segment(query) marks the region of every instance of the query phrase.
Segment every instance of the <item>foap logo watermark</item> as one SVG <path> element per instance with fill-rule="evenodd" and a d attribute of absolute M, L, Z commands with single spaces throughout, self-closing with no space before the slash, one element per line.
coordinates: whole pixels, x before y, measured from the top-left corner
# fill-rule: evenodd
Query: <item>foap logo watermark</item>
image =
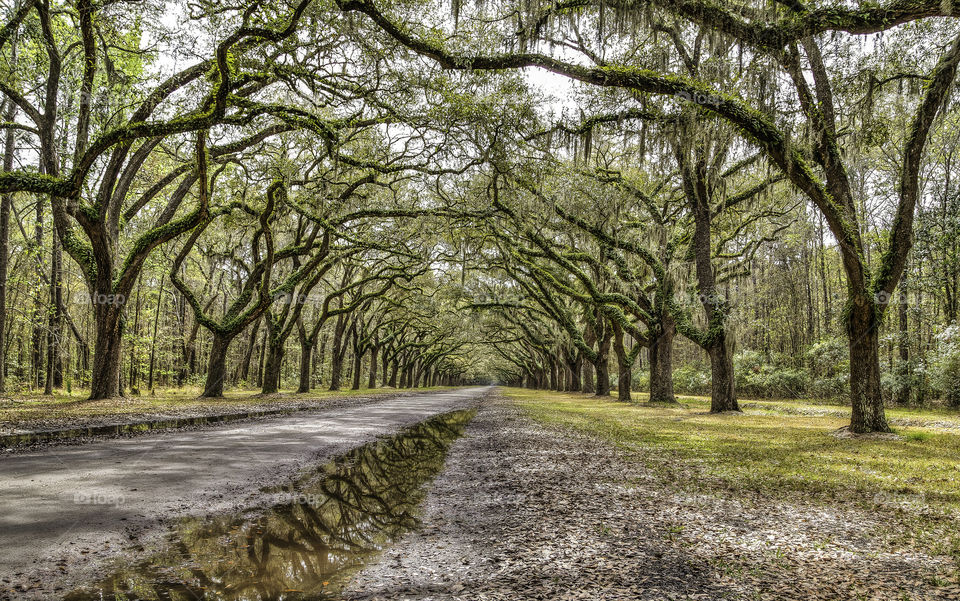
<path fill-rule="evenodd" d="M 732 305 L 733 303 L 732 299 L 725 294 L 712 294 L 700 293 L 695 296 L 696 301 L 701 304 L 716 305 Z"/>
<path fill-rule="evenodd" d="M 682 91 L 675 94 L 676 97 L 699 105 L 717 107 L 722 103 L 722 98 L 718 95 L 699 92 Z"/>
<path fill-rule="evenodd" d="M 294 505 L 301 505 L 318 506 L 328 499 L 327 495 L 299 492 L 286 492 L 281 495 L 280 502 L 287 503 Z"/>
<path fill-rule="evenodd" d="M 913 505 L 926 505 L 930 500 L 924 491 L 878 491 L 868 499 L 875 505 L 882 506 Z"/>
<path fill-rule="evenodd" d="M 125 496 L 121 493 L 110 493 L 95 491 L 79 491 L 74 493 L 73 498 L 74 504 L 79 505 L 117 506 L 125 504 Z"/>
<path fill-rule="evenodd" d="M 91 294 L 87 292 L 81 292 L 74 300 L 75 304 L 98 305 L 124 305 L 126 302 L 126 296 L 122 294 L 115 294 L 97 293 Z"/>
<path fill-rule="evenodd" d="M 318 304 L 308 295 L 295 294 L 288 292 L 281 292 L 273 294 L 272 298 L 273 302 L 290 305 L 297 304 L 305 305 L 309 303 L 312 304 Z"/>
<path fill-rule="evenodd" d="M 883 290 L 872 293 L 865 293 L 856 295 L 853 299 L 854 304 L 861 307 L 870 304 L 884 307 L 902 305 L 910 306 L 920 302 L 920 297 L 909 293 L 896 290 L 893 292 L 881 291 Z"/>
<path fill-rule="evenodd" d="M 477 292 L 469 293 L 467 297 L 471 303 L 483 305 L 490 304 L 521 304 L 525 299 L 521 294 L 509 291 L 503 292 L 483 292 Z"/>
<path fill-rule="evenodd" d="M 899 292 L 890 293 L 885 291 L 879 291 L 874 294 L 874 300 L 877 305 L 887 305 L 908 304 L 909 299 L 908 299 L 906 294 Z"/>
<path fill-rule="evenodd" d="M 674 301 L 679 305 L 688 309 L 697 309 L 705 305 L 717 307 L 724 307 L 729 309 L 735 307 L 739 301 L 740 290 L 735 288 L 721 292 L 716 292 L 712 294 L 702 293 L 696 291 L 682 292 L 684 291 L 677 292 L 674 296 Z"/>

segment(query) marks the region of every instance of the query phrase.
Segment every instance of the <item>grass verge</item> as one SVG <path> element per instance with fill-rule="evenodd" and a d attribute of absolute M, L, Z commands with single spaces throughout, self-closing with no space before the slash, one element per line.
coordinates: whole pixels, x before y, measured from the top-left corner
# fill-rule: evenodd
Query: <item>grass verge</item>
<path fill-rule="evenodd" d="M 827 505 L 850 505 L 887 515 L 888 532 L 876 533 L 897 545 L 906 544 L 932 554 L 960 558 L 960 431 L 917 425 L 897 429 L 900 436 L 881 438 L 842 438 L 831 435 L 849 421 L 835 414 L 806 415 L 796 410 L 797 402 L 779 410 L 774 402 L 751 414 L 708 414 L 708 404 L 701 399 L 682 399 L 677 406 L 653 406 L 585 395 L 504 388 L 504 395 L 518 404 L 533 419 L 599 437 L 628 450 L 662 480 L 681 490 L 730 494 L 760 503 L 780 500 Z M 941 423 L 944 414 L 909 410 L 914 423 Z"/>

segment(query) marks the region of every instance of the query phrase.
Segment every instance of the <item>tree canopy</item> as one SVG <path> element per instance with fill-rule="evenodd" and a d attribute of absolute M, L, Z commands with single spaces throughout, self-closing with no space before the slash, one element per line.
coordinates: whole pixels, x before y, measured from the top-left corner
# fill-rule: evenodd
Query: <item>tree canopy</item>
<path fill-rule="evenodd" d="M 714 412 L 738 411 L 740 395 L 847 397 L 855 432 L 888 431 L 884 403 L 914 403 L 936 398 L 960 404 L 960 249 L 956 176 L 960 9 L 949 3 L 896 0 L 882 3 L 571 0 L 469 4 L 420 0 L 306 0 L 240 4 L 5 0 L 0 38 L 0 94 L 5 157 L 0 182 L 0 389 L 89 389 L 91 399 L 108 399 L 160 386 L 199 386 L 204 396 L 221 396 L 229 387 L 279 391 L 491 382 L 597 393 L 630 402 L 639 391 L 658 404 L 676 402 L 676 394 L 709 394 Z"/>

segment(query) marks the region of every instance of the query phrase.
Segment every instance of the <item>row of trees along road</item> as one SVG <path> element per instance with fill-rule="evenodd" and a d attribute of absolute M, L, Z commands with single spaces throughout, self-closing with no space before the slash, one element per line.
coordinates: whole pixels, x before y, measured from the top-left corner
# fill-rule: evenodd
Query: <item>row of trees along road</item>
<path fill-rule="evenodd" d="M 794 190 L 820 213 L 834 239 L 845 277 L 846 291 L 842 320 L 848 342 L 853 431 L 887 431 L 881 387 L 879 332 L 892 296 L 902 278 L 912 243 L 928 137 L 954 86 L 960 50 L 954 19 L 960 9 L 932 2 L 851 8 L 819 6 L 798 2 L 746 7 L 689 2 L 638 3 L 577 0 L 477 8 L 468 14 L 454 2 L 454 36 L 441 38 L 429 32 L 446 27 L 442 21 L 422 22 L 404 5 L 387 8 L 371 0 L 338 0 L 340 8 L 367 16 L 371 26 L 444 69 L 498 71 L 536 67 L 583 83 L 588 96 L 595 94 L 637 109 L 633 115 L 596 115 L 620 126 L 636 117 L 651 124 L 643 135 L 677 137 L 676 166 L 694 223 L 690 245 L 699 294 L 706 314 L 707 332 L 689 332 L 711 354 L 713 410 L 736 409 L 724 316 L 728 308 L 717 293 L 718 268 L 711 260 L 713 199 L 731 149 L 724 141 L 727 127 L 756 158 L 744 156 L 743 161 L 760 161 L 781 172 Z M 890 181 L 855 181 L 859 140 L 851 129 L 880 121 L 900 130 L 898 165 Z M 865 197 L 884 184 L 895 186 L 889 204 L 892 212 L 871 259 L 864 239 L 871 225 Z M 906 77 L 923 83 L 911 99 L 900 95 L 897 113 L 878 115 L 876 97 L 886 97 L 889 84 Z M 563 315 L 555 315 L 587 359 L 603 353 L 607 332 L 592 325 L 591 338 L 599 338 L 598 351 L 586 346 Z M 917 63 L 902 66 L 902 43 L 912 35 Z M 879 33 L 901 34 L 891 49 L 882 45 Z M 587 126 L 582 144 L 586 156 L 593 145 L 593 128 Z M 612 302 L 605 302 L 600 313 L 611 311 Z M 683 310 L 672 309 L 673 318 L 683 317 Z M 867 85 L 856 86 L 867 72 Z M 864 58 L 866 68 L 850 57 Z"/>
<path fill-rule="evenodd" d="M 227 385 L 254 385 L 275 394 L 291 376 L 300 393 L 317 386 L 404 386 L 491 380 L 607 395 L 614 384 L 623 401 L 645 385 L 653 402 L 674 402 L 679 372 L 706 360 L 712 411 L 738 411 L 738 385 L 778 394 L 813 394 L 827 380 L 850 399 L 854 432 L 885 431 L 884 401 L 911 402 L 941 397 L 960 404 L 960 336 L 956 323 L 960 285 L 956 177 L 957 105 L 952 99 L 960 53 L 955 7 L 935 1 L 851 8 L 794 2 L 740 5 L 679 1 L 652 3 L 582 0 L 488 5 L 352 0 L 180 5 L 14 0 L 3 5 L 0 78 L 4 163 L 0 181 L 0 388 L 89 388 L 91 399 L 108 399 L 154 385 L 200 385 L 205 396 L 222 396 Z M 553 74 L 546 81 L 568 92 L 549 98 L 531 70 Z M 840 336 L 846 340 L 847 356 L 823 365 Z"/>

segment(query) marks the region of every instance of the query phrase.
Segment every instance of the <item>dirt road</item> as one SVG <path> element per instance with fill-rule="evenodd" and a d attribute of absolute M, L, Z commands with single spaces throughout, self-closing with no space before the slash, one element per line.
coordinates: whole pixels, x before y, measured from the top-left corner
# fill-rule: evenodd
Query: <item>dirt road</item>
<path fill-rule="evenodd" d="M 134 539 L 148 540 L 164 518 L 232 510 L 257 504 L 263 487 L 283 483 L 304 467 L 439 413 L 473 405 L 490 389 L 474 388 L 399 397 L 348 408 L 307 413 L 197 431 L 147 435 L 75 446 L 64 446 L 0 458 L 0 573 L 12 581 L 0 583 L 0 589 L 24 585 L 13 592 L 18 598 L 40 598 L 95 570 L 99 561 L 110 557 Z"/>

